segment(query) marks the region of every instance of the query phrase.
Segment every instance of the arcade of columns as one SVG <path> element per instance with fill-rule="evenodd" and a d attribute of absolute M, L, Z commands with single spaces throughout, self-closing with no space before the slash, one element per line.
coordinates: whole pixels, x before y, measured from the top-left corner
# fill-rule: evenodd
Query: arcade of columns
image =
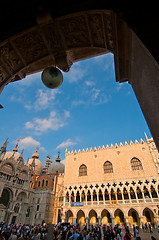
<path fill-rule="evenodd" d="M 69 221 L 73 223 L 78 222 L 82 224 L 115 224 L 119 223 L 122 224 L 127 223 L 132 227 L 133 224 L 143 224 L 147 222 L 151 222 L 158 223 L 158 208 L 155 204 L 159 202 L 159 186 L 156 180 L 152 178 L 147 178 L 146 181 L 143 179 L 134 180 L 128 179 L 123 182 L 116 183 L 114 182 L 105 184 L 101 183 L 88 185 L 71 186 L 67 186 L 65 194 L 64 203 L 65 216 L 65 221 Z M 74 205 L 74 202 L 82 202 L 82 206 Z"/>

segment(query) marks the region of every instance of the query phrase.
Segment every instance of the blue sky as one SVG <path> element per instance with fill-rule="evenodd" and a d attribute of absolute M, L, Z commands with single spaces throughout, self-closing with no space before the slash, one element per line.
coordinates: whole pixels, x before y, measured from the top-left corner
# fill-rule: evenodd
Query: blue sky
<path fill-rule="evenodd" d="M 0 102 L 4 107 L 0 112 L 0 144 L 1 146 L 8 136 L 8 151 L 13 149 L 18 138 L 20 137 L 19 152 L 24 148 L 24 161 L 30 158 L 35 151 L 37 146 L 39 146 L 39 159 L 45 164 L 45 157 L 48 153 L 55 160 L 58 151 L 60 151 L 61 160 L 65 158 L 65 149 L 71 150 L 87 148 L 113 144 L 138 139 L 145 138 L 144 133 L 145 131 L 147 136 L 151 137 L 150 132 L 134 93 L 130 84 L 126 83 L 119 83 L 115 81 L 114 58 L 112 53 L 74 63 L 68 73 L 63 73 L 63 83 L 58 89 L 52 90 L 45 87 L 41 80 L 41 72 L 31 75 L 20 81 L 8 84 L 0 96 Z"/>

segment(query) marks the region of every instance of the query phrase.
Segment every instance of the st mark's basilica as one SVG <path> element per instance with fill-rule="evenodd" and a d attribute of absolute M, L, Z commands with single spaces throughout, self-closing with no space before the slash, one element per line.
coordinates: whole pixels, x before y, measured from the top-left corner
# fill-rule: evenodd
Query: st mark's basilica
<path fill-rule="evenodd" d="M 54 162 L 47 155 L 46 163 L 43 167 L 37 150 L 27 162 L 23 158 L 23 152 L 18 152 L 18 142 L 12 151 L 7 151 L 7 139 L 0 149 L 0 222 L 4 221 L 8 223 L 19 223 L 40 224 L 43 222 L 56 224 L 60 222 L 69 222 L 73 224 L 78 223 L 82 225 L 93 225 L 97 224 L 102 225 L 127 224 L 131 228 L 133 224 L 141 226 L 146 223 L 151 223 L 157 226 L 159 222 L 159 154 L 155 144 L 153 138 L 148 139 L 145 133 L 145 139 L 138 140 L 123 143 L 107 145 L 82 150 L 68 151 L 66 148 L 65 155 L 65 165 L 62 164 L 59 155 Z"/>

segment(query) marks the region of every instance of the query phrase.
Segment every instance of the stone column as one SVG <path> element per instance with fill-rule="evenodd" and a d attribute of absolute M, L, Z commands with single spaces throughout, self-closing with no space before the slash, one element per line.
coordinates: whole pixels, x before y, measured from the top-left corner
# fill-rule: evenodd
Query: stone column
<path fill-rule="evenodd" d="M 74 222 L 73 220 L 75 226 L 76 224 L 76 218 L 73 218 Z"/>
<path fill-rule="evenodd" d="M 159 151 L 159 110 L 158 112 L 159 106 L 159 65 L 157 61 L 153 58 L 151 54 L 141 41 L 122 19 L 115 14 L 114 33 L 114 48 L 115 68 L 117 81 L 122 82 L 129 81 L 133 89 L 141 108 L 154 140 Z"/>
<path fill-rule="evenodd" d="M 144 203 L 145 201 L 145 196 L 143 191 L 141 191 L 143 197 Z"/>
<path fill-rule="evenodd" d="M 129 191 L 128 190 L 128 194 L 130 202 L 131 202 L 131 195 Z"/>
<path fill-rule="evenodd" d="M 86 217 L 86 224 L 88 230 L 89 224 L 89 219 L 90 218 Z"/>
<path fill-rule="evenodd" d="M 97 194 L 97 203 L 99 206 L 99 191 Z"/>
<path fill-rule="evenodd" d="M 110 204 L 111 204 L 111 194 L 112 193 L 108 192 Z"/>
<path fill-rule="evenodd" d="M 114 217 L 111 217 L 112 227 L 113 229 L 114 227 Z"/>
<path fill-rule="evenodd" d="M 99 215 L 98 220 L 98 225 L 101 226 L 101 217 Z"/>
<path fill-rule="evenodd" d="M 129 224 L 128 217 L 125 217 L 125 221 L 127 226 L 129 226 Z"/>

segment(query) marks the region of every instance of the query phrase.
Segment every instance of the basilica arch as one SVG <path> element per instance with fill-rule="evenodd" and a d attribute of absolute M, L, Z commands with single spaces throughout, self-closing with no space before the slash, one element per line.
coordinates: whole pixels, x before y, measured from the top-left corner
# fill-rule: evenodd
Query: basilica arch
<path fill-rule="evenodd" d="M 6 207 L 9 208 L 10 203 L 13 199 L 13 193 L 11 189 L 9 188 L 4 188 L 1 195 L 0 200 L 0 204 L 2 204 Z"/>

